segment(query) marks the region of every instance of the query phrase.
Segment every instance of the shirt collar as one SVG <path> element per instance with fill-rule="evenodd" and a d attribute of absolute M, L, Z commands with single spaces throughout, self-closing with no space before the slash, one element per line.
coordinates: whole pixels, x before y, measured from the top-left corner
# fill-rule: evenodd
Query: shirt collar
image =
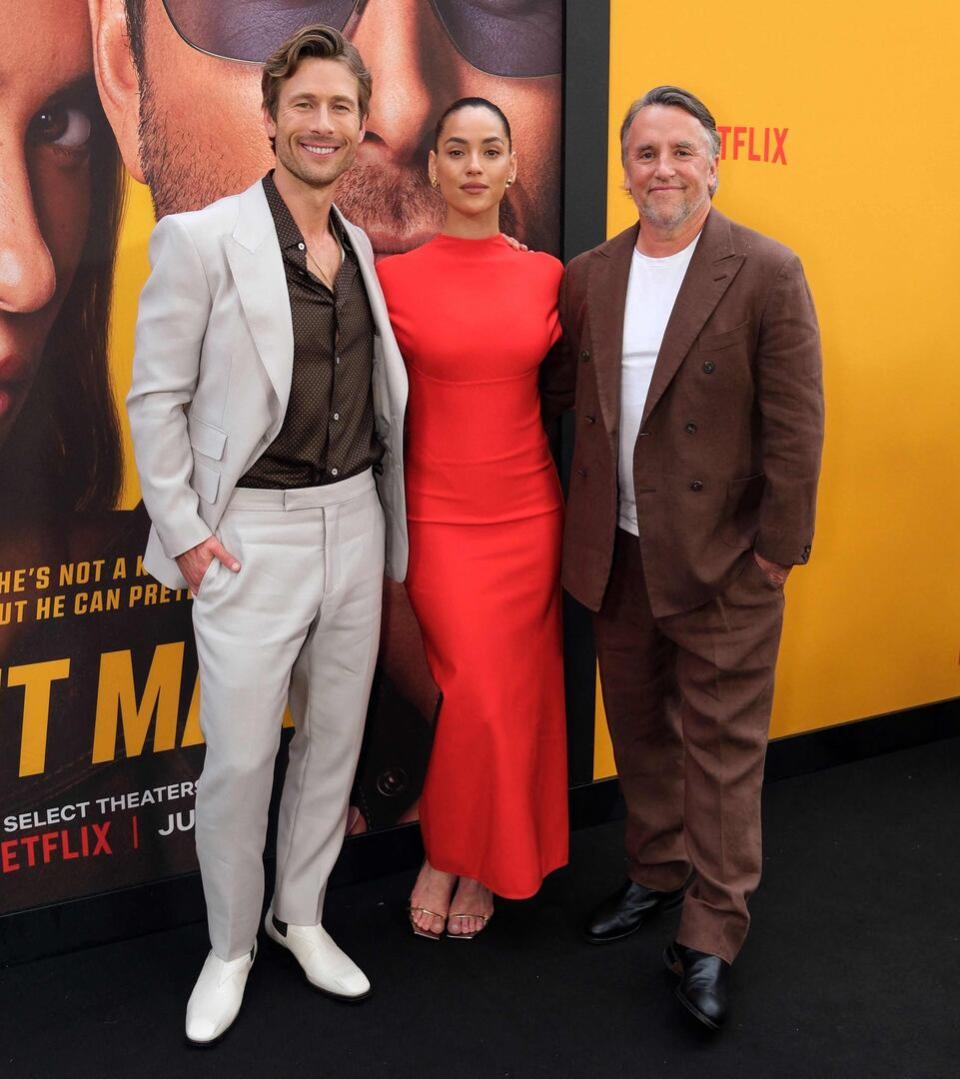
<path fill-rule="evenodd" d="M 263 177 L 262 184 L 275 226 L 281 251 L 299 247 L 303 242 L 303 237 L 290 211 L 275 185 L 273 169 Z M 345 250 L 353 251 L 345 229 L 337 213 L 331 212 L 329 217 L 331 230 L 338 241 Z"/>

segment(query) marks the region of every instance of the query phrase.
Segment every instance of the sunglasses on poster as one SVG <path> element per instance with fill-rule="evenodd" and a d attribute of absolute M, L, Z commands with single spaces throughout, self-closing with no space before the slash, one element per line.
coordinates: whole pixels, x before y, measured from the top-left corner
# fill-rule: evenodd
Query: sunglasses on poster
<path fill-rule="evenodd" d="M 562 0 L 423 0 L 429 3 L 456 50 L 470 65 L 488 74 L 515 79 L 560 74 L 562 53 Z M 353 16 L 361 17 L 371 0 L 208 0 L 162 0 L 168 17 L 179 34 L 189 46 L 218 58 L 260 64 L 295 31 L 311 23 L 321 23 L 343 31 Z"/>

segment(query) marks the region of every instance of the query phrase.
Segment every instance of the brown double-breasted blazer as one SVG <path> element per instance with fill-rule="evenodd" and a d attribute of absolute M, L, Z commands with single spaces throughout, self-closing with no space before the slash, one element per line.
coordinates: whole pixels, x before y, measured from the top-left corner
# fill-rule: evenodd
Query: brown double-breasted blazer
<path fill-rule="evenodd" d="M 736 223 L 711 208 L 670 317 L 655 366 L 632 462 L 643 562 L 653 614 L 664 617 L 702 605 L 728 586 L 747 549 L 784 565 L 805 563 L 810 555 L 823 432 L 823 408 L 820 340 L 814 307 L 799 259 L 786 247 Z M 568 497 L 562 573 L 565 588 L 589 609 L 600 609 L 610 574 L 618 516 L 618 471 L 622 342 L 627 284 L 638 224 L 569 264 L 560 300 L 565 347 L 543 367 L 542 388 L 546 415 L 576 404 L 576 437 Z"/>

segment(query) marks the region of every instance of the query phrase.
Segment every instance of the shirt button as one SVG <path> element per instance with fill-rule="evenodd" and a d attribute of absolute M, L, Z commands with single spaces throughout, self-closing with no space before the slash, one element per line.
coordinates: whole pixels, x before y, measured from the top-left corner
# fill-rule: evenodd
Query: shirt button
<path fill-rule="evenodd" d="M 297 246 L 300 251 L 304 251 L 305 249 L 305 245 L 303 242 L 299 242 Z"/>
<path fill-rule="evenodd" d="M 341 361 L 341 357 L 337 356 L 335 358 L 335 365 L 339 365 Z"/>
<path fill-rule="evenodd" d="M 330 470 L 332 476 L 337 476 L 338 474 L 338 469 L 335 467 Z"/>
<path fill-rule="evenodd" d="M 333 419 L 334 421 L 338 421 L 340 417 L 338 412 L 333 414 Z"/>

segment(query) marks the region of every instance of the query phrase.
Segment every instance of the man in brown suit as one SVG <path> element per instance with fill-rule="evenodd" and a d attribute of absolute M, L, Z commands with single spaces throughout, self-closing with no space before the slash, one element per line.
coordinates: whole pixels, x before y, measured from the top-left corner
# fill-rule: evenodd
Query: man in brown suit
<path fill-rule="evenodd" d="M 787 574 L 810 556 L 823 427 L 820 342 L 811 296 L 798 258 L 787 248 L 728 219 L 710 206 L 717 184 L 719 141 L 713 116 L 692 94 L 674 87 L 658 87 L 630 106 L 621 133 L 626 186 L 639 211 L 639 223 L 569 264 L 561 307 L 568 357 L 545 376 L 546 407 L 569 405 L 576 389 L 577 428 L 567 513 L 562 581 L 571 594 L 593 611 L 603 696 L 627 811 L 628 881 L 593 913 L 585 932 L 594 944 L 623 939 L 655 911 L 682 903 L 680 927 L 664 958 L 680 979 L 676 995 L 697 1018 L 715 1030 L 726 1016 L 728 971 L 748 932 L 747 900 L 758 884 L 761 866 L 760 795 Z"/>

